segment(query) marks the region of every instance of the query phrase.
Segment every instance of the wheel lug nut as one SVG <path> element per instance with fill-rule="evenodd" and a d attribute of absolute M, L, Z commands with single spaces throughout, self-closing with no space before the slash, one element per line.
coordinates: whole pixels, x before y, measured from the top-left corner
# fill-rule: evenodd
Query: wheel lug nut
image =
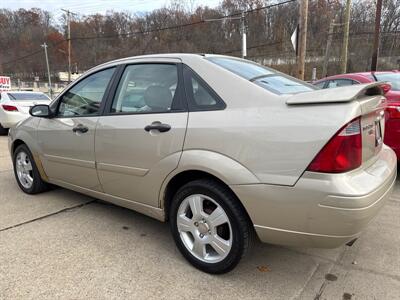
<path fill-rule="evenodd" d="M 198 222 L 194 222 L 194 224 L 197 228 L 199 224 L 198 223 Z"/>
<path fill-rule="evenodd" d="M 211 234 L 211 231 L 209 229 L 208 234 Z"/>
<path fill-rule="evenodd" d="M 199 236 L 201 237 L 199 238 L 203 238 L 204 236 L 205 235 L 201 233 Z"/>

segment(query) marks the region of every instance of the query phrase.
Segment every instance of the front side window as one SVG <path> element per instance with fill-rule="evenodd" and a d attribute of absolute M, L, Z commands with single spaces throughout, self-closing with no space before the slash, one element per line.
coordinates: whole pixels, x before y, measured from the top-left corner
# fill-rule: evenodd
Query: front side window
<path fill-rule="evenodd" d="M 174 109 L 174 101 L 178 96 L 177 90 L 178 82 L 178 70 L 176 64 L 136 64 L 127 66 L 123 74 L 118 87 L 116 93 L 111 109 L 111 113 L 159 113 L 168 112 Z"/>
<path fill-rule="evenodd" d="M 206 59 L 231 72 L 244 78 L 276 94 L 291 94 L 296 93 L 316 90 L 317 88 L 300 80 L 253 62 L 249 61 L 225 57 L 220 57 L 217 56 L 213 57 L 209 57 Z"/>
<path fill-rule="evenodd" d="M 72 87 L 72 88 L 63 95 L 61 99 L 58 111 L 57 116 L 63 117 L 86 116 L 97 116 L 100 112 L 100 108 L 105 92 L 114 72 L 115 68 L 110 68 L 91 75 L 83 79 Z"/>

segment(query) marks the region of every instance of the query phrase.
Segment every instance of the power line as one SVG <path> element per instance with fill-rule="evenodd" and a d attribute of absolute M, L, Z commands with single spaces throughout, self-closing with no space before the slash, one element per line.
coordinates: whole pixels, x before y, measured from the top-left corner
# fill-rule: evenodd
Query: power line
<path fill-rule="evenodd" d="M 34 56 L 42 52 L 42 50 L 41 49 L 23 56 L 6 62 L 0 64 L 3 65 L 7 65 L 18 61 L 23 60 L 30 57 Z M 67 40 L 62 40 L 54 44 L 46 46 L 49 48 L 53 48 L 62 43 L 66 41 Z"/>
<path fill-rule="evenodd" d="M 71 38 L 68 40 L 84 40 L 101 39 L 105 39 L 119 37 L 127 37 L 136 35 L 141 34 L 146 34 L 168 30 L 178 29 L 201 24 L 206 23 L 203 19 L 199 21 L 193 22 L 177 25 L 168 26 L 159 28 L 141 31 L 135 31 L 135 32 L 119 34 L 106 36 L 97 36 L 79 37 Z M 298 0 L 287 0 L 273 4 L 260 7 L 244 11 L 246 14 L 271 8 L 297 1 Z M 0 65 L 5 65 L 19 61 L 38 54 L 42 51 L 40 50 L 33 52 L 22 57 L 17 58 L 7 62 L 1 63 Z M 239 13 L 235 13 L 215 18 L 218 19 L 226 19 L 232 17 L 237 16 L 242 14 L 242 12 L 237 12 Z M 63 40 L 63 42 L 67 40 Z"/>
<path fill-rule="evenodd" d="M 76 37 L 71 40 L 80 40 L 101 39 L 105 39 L 117 37 L 127 37 L 136 35 L 141 34 L 145 34 L 157 32 L 182 28 L 190 26 L 203 24 L 207 22 L 203 19 L 199 21 L 164 27 L 149 30 L 141 31 L 134 31 L 134 32 L 118 34 L 105 36 L 98 36 Z M 287 0 L 282 2 L 281 2 L 261 7 L 245 11 L 243 13 L 247 14 L 267 9 L 286 4 L 293 2 L 297 2 L 297 0 Z M 217 20 L 228 19 L 232 17 L 241 15 L 242 11 L 237 13 L 235 13 L 218 17 L 212 19 Z"/>

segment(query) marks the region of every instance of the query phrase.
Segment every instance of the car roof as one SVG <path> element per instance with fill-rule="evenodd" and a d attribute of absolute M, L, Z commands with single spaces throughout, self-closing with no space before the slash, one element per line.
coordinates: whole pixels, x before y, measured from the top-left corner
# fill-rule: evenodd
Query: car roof
<path fill-rule="evenodd" d="M 96 66 L 87 72 L 96 69 L 100 69 L 106 67 L 110 67 L 119 64 L 127 63 L 134 60 L 147 59 L 151 58 L 152 59 L 176 59 L 181 61 L 196 60 L 206 57 L 223 57 L 232 59 L 236 59 L 240 60 L 241 58 L 230 56 L 216 54 L 196 53 L 161 53 L 157 54 L 151 54 L 136 56 L 127 57 L 107 62 L 100 65 Z"/>

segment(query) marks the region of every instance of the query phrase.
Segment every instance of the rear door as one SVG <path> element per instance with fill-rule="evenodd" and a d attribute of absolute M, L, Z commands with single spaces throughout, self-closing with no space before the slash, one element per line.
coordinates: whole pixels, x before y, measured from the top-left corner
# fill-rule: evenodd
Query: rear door
<path fill-rule="evenodd" d="M 155 207 L 159 206 L 158 198 L 161 185 L 166 176 L 177 167 L 183 146 L 186 130 L 188 115 L 184 99 L 184 95 L 180 64 L 174 60 L 153 62 L 146 61 L 126 66 L 113 97 L 109 99 L 104 115 L 99 118 L 96 131 L 95 146 L 98 176 L 105 193 L 115 196 Z"/>
<path fill-rule="evenodd" d="M 104 103 L 115 69 L 116 68 L 109 68 L 87 76 L 78 82 L 71 88 L 61 95 L 57 103 L 56 114 L 54 118 L 49 119 L 41 118 L 38 128 L 38 140 L 42 150 L 42 162 L 46 173 L 49 178 L 60 182 L 82 187 L 97 191 L 101 190 L 95 166 L 94 143 L 96 125 Z"/>

